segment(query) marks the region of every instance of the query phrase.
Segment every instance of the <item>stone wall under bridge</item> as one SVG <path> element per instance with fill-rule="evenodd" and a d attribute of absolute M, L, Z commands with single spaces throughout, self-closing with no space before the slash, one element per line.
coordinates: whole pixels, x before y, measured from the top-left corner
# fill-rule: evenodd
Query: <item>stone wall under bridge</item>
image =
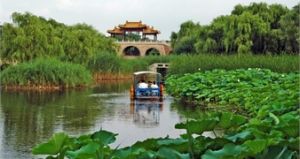
<path fill-rule="evenodd" d="M 118 53 L 119 55 L 127 57 L 145 56 L 148 51 L 152 49 L 156 49 L 159 53 L 159 54 L 163 56 L 165 55 L 169 55 L 172 49 L 171 48 L 170 44 L 164 41 L 119 41 L 117 42 L 120 46 Z M 139 50 L 139 55 L 133 56 L 129 56 L 125 54 L 125 49 L 129 48 L 127 47 L 134 47 Z"/>

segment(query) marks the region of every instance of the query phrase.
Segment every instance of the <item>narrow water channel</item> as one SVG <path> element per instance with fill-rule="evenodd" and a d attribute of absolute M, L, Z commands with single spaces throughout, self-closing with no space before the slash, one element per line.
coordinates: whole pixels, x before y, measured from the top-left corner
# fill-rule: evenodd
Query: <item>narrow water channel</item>
<path fill-rule="evenodd" d="M 31 155 L 31 149 L 37 144 L 49 139 L 54 133 L 63 131 L 70 135 L 78 135 L 90 133 L 102 129 L 118 133 L 117 140 L 112 146 L 118 146 L 122 147 L 130 145 L 139 140 L 154 137 L 164 137 L 169 136 L 175 138 L 184 132 L 174 129 L 175 124 L 183 120 L 185 111 L 184 109 L 179 110 L 177 107 L 172 106 L 173 100 L 171 97 L 167 96 L 163 102 L 139 101 L 131 102 L 129 99 L 129 83 L 106 83 L 95 87 L 81 90 L 72 90 L 68 91 L 51 93 L 27 92 L 1 92 L 0 119 L 0 158 L 6 158 L 10 159 L 15 158 L 22 159 L 37 158 Z"/>

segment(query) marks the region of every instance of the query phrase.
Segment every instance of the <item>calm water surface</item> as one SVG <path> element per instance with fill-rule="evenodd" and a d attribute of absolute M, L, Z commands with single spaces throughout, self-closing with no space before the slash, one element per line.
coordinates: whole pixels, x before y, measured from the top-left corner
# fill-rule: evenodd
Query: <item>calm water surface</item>
<path fill-rule="evenodd" d="M 174 138 L 178 137 L 183 131 L 174 129 L 174 125 L 184 119 L 185 110 L 179 110 L 174 104 L 172 98 L 167 96 L 163 102 L 151 102 L 147 101 L 137 102 L 130 102 L 128 93 L 129 83 L 116 83 L 114 84 L 102 84 L 96 87 L 82 90 L 76 90 L 52 93 L 24 92 L 1 92 L 0 119 L 0 158 L 14 159 L 15 158 L 21 159 L 37 157 L 31 155 L 31 149 L 37 144 L 43 142 L 51 137 L 53 133 L 64 131 L 70 135 L 80 135 L 94 132 L 102 128 L 119 134 L 116 141 L 112 146 L 120 145 L 120 147 L 131 145 L 137 141 L 152 137 L 165 137 L 168 135 Z"/>

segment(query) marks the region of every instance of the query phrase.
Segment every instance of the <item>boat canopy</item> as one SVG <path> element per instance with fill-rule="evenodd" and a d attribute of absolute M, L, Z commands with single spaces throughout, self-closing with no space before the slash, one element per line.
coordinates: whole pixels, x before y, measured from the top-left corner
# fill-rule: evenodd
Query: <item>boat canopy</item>
<path fill-rule="evenodd" d="M 139 72 L 134 72 L 134 76 L 138 76 L 144 74 L 155 74 L 160 76 L 161 74 L 157 72 L 151 71 L 137 71 Z"/>
<path fill-rule="evenodd" d="M 149 71 L 141 71 L 133 73 L 134 77 L 134 82 L 135 86 L 140 80 L 143 80 L 147 82 L 148 81 L 156 81 L 157 84 L 160 84 L 161 82 L 161 74 L 157 72 Z"/>

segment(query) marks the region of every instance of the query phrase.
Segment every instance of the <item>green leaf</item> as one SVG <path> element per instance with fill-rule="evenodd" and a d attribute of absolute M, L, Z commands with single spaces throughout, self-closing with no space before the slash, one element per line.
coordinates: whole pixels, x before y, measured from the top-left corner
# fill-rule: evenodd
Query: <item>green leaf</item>
<path fill-rule="evenodd" d="M 188 151 L 188 140 L 186 139 L 178 138 L 176 139 L 165 139 L 157 140 L 157 143 L 159 147 L 167 147 L 175 150 L 181 152 Z"/>
<path fill-rule="evenodd" d="M 217 118 L 208 118 L 210 119 L 205 119 L 199 120 L 189 121 L 186 123 L 180 123 L 175 125 L 175 128 L 180 129 L 185 129 L 189 132 L 187 133 L 195 134 L 193 133 L 201 135 L 204 131 L 209 131 L 214 130 L 214 129 L 217 124 Z"/>
<path fill-rule="evenodd" d="M 92 142 L 82 147 L 78 150 L 74 151 L 68 151 L 66 152 L 66 156 L 72 159 L 81 159 L 96 158 L 97 154 L 97 150 L 101 147 L 100 146 L 98 143 Z"/>
<path fill-rule="evenodd" d="M 156 152 L 152 151 L 147 151 L 143 148 L 136 148 L 128 147 L 130 148 L 126 148 L 118 150 L 115 152 L 114 153 L 112 157 L 114 159 L 131 159 L 135 158 L 144 159 L 148 159 L 155 158 L 156 156 Z"/>
<path fill-rule="evenodd" d="M 162 139 L 157 141 L 158 145 L 161 146 L 176 145 L 178 145 L 188 142 L 188 141 L 189 140 L 180 138 L 174 139 L 170 139 L 166 138 L 168 139 Z"/>
<path fill-rule="evenodd" d="M 288 141 L 288 147 L 293 150 L 299 150 L 300 149 L 299 146 L 300 148 L 299 142 L 300 144 L 300 137 L 299 136 L 295 138 L 290 138 Z"/>
<path fill-rule="evenodd" d="M 48 142 L 40 144 L 33 148 L 32 153 L 35 154 L 40 154 L 55 155 L 59 153 L 62 149 L 65 141 L 68 140 L 68 136 L 64 133 L 57 133 L 53 135 Z"/>
<path fill-rule="evenodd" d="M 236 145 L 229 143 L 231 144 L 226 144 L 222 149 L 214 151 L 212 150 L 208 150 L 200 157 L 203 159 L 229 159 L 233 158 L 237 159 L 242 158 L 244 157 L 241 155 L 245 150 L 243 149 L 245 148 L 240 145 Z"/>
<path fill-rule="evenodd" d="M 296 158 L 298 157 L 296 151 L 292 151 L 286 148 L 288 147 L 284 146 L 286 147 L 276 146 L 272 146 L 274 147 L 269 147 L 264 153 L 256 156 L 256 158 L 261 159 L 269 158 L 276 159 L 291 159 Z"/>
<path fill-rule="evenodd" d="M 225 112 L 224 114 L 223 112 L 220 118 L 220 122 L 217 124 L 222 128 L 226 129 L 228 128 L 240 126 L 242 124 L 246 122 L 246 118 L 243 116 L 234 114 L 234 113 L 229 112 Z"/>
<path fill-rule="evenodd" d="M 174 150 L 169 148 L 163 147 L 162 148 L 161 147 L 157 153 L 157 156 L 162 159 L 187 159 L 191 158 L 189 156 L 189 154 L 182 154 L 177 151 Z"/>
<path fill-rule="evenodd" d="M 249 140 L 244 143 L 243 146 L 245 146 L 250 154 L 254 155 L 259 153 L 266 149 L 268 145 L 268 141 L 264 139 L 258 139 L 254 140 Z"/>
<path fill-rule="evenodd" d="M 233 142 L 235 142 L 239 139 L 245 139 L 251 135 L 251 132 L 246 130 L 245 131 L 238 133 L 232 136 L 226 135 L 225 138 Z"/>
<path fill-rule="evenodd" d="M 139 141 L 137 142 L 133 145 L 130 147 L 137 148 L 143 148 L 147 150 L 153 150 L 158 149 L 158 146 L 157 141 L 161 139 L 164 139 L 162 138 L 155 139 L 151 138 L 149 139 L 147 139 L 143 141 Z"/>
<path fill-rule="evenodd" d="M 270 111 L 269 116 L 275 121 L 275 125 L 278 125 L 280 121 L 279 121 L 278 117 L 271 112 Z"/>
<path fill-rule="evenodd" d="M 89 143 L 92 142 L 91 135 L 83 135 L 75 139 L 75 143 L 80 145 L 84 145 Z"/>
<path fill-rule="evenodd" d="M 115 134 L 111 132 L 103 130 L 100 130 L 100 131 L 93 133 L 91 137 L 93 140 L 104 145 L 107 145 L 114 142 L 116 139 L 117 134 Z"/>

